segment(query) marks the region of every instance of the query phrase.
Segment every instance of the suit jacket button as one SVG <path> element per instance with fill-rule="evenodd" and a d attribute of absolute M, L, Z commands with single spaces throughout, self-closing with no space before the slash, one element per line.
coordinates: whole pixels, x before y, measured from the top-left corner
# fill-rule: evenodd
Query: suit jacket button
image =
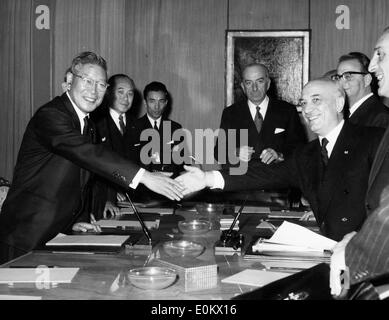
<path fill-rule="evenodd" d="M 350 192 L 346 189 L 343 190 L 345 191 L 343 191 L 345 195 L 348 195 L 349 193 Z"/>
<path fill-rule="evenodd" d="M 343 222 L 345 222 L 349 220 L 345 217 L 344 217 L 340 220 Z"/>

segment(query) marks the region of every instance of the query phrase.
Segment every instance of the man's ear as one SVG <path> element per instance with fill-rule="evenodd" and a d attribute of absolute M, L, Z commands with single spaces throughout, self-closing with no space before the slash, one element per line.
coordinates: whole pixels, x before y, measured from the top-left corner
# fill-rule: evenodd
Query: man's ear
<path fill-rule="evenodd" d="M 341 96 L 338 96 L 336 99 L 336 109 L 338 113 L 341 113 L 344 107 L 345 103 L 345 97 Z"/>
<path fill-rule="evenodd" d="M 266 91 L 268 91 L 270 87 L 271 83 L 271 80 L 269 76 L 268 80 L 267 87 Z"/>
<path fill-rule="evenodd" d="M 365 87 L 370 86 L 372 81 L 372 76 L 369 72 L 368 74 L 364 75 L 364 83 Z"/>

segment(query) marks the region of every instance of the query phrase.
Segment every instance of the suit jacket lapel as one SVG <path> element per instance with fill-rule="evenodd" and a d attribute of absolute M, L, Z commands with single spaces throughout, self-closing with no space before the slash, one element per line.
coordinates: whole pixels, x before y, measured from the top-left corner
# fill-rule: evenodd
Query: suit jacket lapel
<path fill-rule="evenodd" d="M 389 127 L 388 127 L 385 132 L 385 133 L 377 150 L 375 158 L 372 165 L 371 171 L 369 176 L 368 191 L 374 182 L 375 179 L 380 169 L 384 159 L 388 151 L 389 145 Z"/>
<path fill-rule="evenodd" d="M 346 122 L 345 123 L 338 137 L 334 147 L 331 154 L 320 191 L 321 207 L 323 215 L 326 213 L 330 204 L 332 198 L 334 194 L 338 190 L 333 186 L 341 185 L 340 181 L 343 177 L 343 173 L 346 167 L 349 162 L 349 155 L 357 142 L 354 138 L 352 131 Z"/>

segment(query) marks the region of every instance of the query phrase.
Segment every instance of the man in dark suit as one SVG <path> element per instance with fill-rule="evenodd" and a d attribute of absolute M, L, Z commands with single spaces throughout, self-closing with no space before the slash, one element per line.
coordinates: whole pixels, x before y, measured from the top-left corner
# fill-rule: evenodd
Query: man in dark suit
<path fill-rule="evenodd" d="M 96 123 L 97 141 L 101 143 L 122 156 L 130 160 L 137 161 L 133 154 L 133 147 L 130 130 L 133 125 L 134 119 L 127 113 L 131 107 L 134 97 L 135 84 L 131 78 L 123 74 L 117 74 L 110 77 L 108 81 L 109 86 L 106 92 L 102 105 L 94 111 L 91 115 L 92 120 Z M 118 198 L 121 200 L 125 200 L 122 189 L 117 185 L 99 176 L 95 176 L 93 198 L 93 211 L 96 218 L 103 218 L 112 217 L 120 213 L 119 209 L 115 204 Z"/>
<path fill-rule="evenodd" d="M 360 228 L 366 216 L 363 198 L 366 191 L 369 174 L 376 150 L 378 146 L 384 130 L 380 128 L 360 127 L 344 122 L 342 112 L 345 100 L 345 93 L 335 82 L 324 79 L 308 82 L 303 90 L 301 102 L 303 116 L 312 131 L 318 134 L 319 138 L 296 150 L 290 158 L 278 164 L 268 165 L 258 162 L 249 165 L 248 172 L 244 175 L 230 175 L 227 170 L 219 172 L 215 171 L 204 173 L 200 169 L 189 167 L 190 172 L 176 178 L 188 187 L 187 192 L 195 191 L 204 187 L 221 188 L 228 191 L 263 188 L 276 188 L 290 186 L 300 187 L 310 205 L 323 235 L 339 241 L 346 234 Z"/>
<path fill-rule="evenodd" d="M 306 135 L 295 107 L 284 101 L 268 97 L 267 93 L 270 87 L 270 79 L 268 69 L 262 64 L 255 63 L 245 67 L 242 73 L 242 78 L 241 87 L 247 98 L 247 100 L 237 102 L 223 110 L 220 126 L 224 131 L 226 135 L 226 139 L 221 139 L 219 134 L 217 143 L 214 152 L 220 164 L 227 163 L 226 167 L 232 164 L 228 156 L 228 148 L 233 148 L 237 155 L 240 161 L 249 161 L 253 159 L 259 160 L 267 164 L 281 161 L 293 152 L 296 147 L 306 142 Z M 236 129 L 236 141 L 232 141 L 228 140 L 227 129 Z M 241 143 L 240 131 L 242 129 L 248 130 L 248 141 Z M 219 153 L 227 155 L 226 161 L 217 155 Z"/>
<path fill-rule="evenodd" d="M 87 203 L 88 179 L 89 171 L 96 173 L 125 188 L 135 188 L 140 183 L 155 191 L 173 199 L 181 199 L 180 185 L 168 177 L 148 172 L 100 144 L 93 144 L 94 129 L 87 116 L 102 102 L 106 87 L 107 70 L 105 59 L 91 52 L 83 52 L 72 60 L 71 84 L 67 92 L 51 101 L 39 109 L 32 118 L 27 126 L 19 152 L 11 188 L 5 201 L 0 216 L 0 263 L 18 256 L 46 243 L 60 232 L 65 232 L 70 230 L 85 231 L 89 229 L 98 229 L 89 221 L 76 223 L 80 214 L 85 213 Z"/>
<path fill-rule="evenodd" d="M 389 273 L 389 161 L 388 157 L 389 145 L 389 131 L 387 128 L 378 150 L 371 170 L 365 203 L 368 217 L 359 232 L 346 235 L 342 241 L 334 248 L 334 252 L 331 258 L 331 268 L 330 279 L 331 293 L 336 296 L 344 296 L 347 290 L 342 291 L 341 276 L 343 271 L 348 269 L 350 284 L 355 285 L 368 281 L 379 278 Z M 369 72 L 374 73 L 378 81 L 378 95 L 385 97 L 389 97 L 389 27 L 384 30 L 374 49 L 374 54 L 369 66 Z"/>
<path fill-rule="evenodd" d="M 368 68 L 370 61 L 368 57 L 362 53 L 358 52 L 352 52 L 339 58 L 337 69 L 337 74 L 332 77 L 334 80 L 338 81 L 345 91 L 348 101 L 347 114 L 345 118 L 352 123 L 360 125 L 387 128 L 389 124 L 389 110 L 372 91 L 372 87 L 374 79 L 372 75 L 368 72 Z"/>
<path fill-rule="evenodd" d="M 137 151 L 138 161 L 139 164 L 150 171 L 172 172 L 177 175 L 182 169 L 182 164 L 174 163 L 175 158 L 172 153 L 178 150 L 178 145 L 184 139 L 174 139 L 174 133 L 183 127 L 180 124 L 165 117 L 164 113 L 168 104 L 168 91 L 163 83 L 154 81 L 145 86 L 143 93 L 144 100 L 143 100 L 146 111 L 145 115 L 135 121 L 131 133 L 133 137 L 134 145 Z"/>

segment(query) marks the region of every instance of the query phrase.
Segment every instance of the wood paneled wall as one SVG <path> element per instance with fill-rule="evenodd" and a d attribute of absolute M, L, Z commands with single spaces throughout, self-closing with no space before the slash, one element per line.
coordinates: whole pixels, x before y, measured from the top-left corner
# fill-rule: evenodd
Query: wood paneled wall
<path fill-rule="evenodd" d="M 375 42 L 381 30 L 389 24 L 389 1 L 383 0 L 270 0 L 50 0 L 52 20 L 50 32 L 52 41 L 41 50 L 46 55 L 49 50 L 51 59 L 37 59 L 36 46 L 32 21 L 38 0 L 0 0 L 0 57 L 2 62 L 0 69 L 4 81 L 0 89 L 0 174 L 10 179 L 23 132 L 29 119 L 36 107 L 33 102 L 42 100 L 47 93 L 41 94 L 38 100 L 31 80 L 39 68 L 51 70 L 51 81 L 45 85 L 51 88 L 50 98 L 62 92 L 60 86 L 65 71 L 75 54 L 84 50 L 95 50 L 107 59 L 110 74 L 122 72 L 129 74 L 134 80 L 140 92 L 149 81 L 158 80 L 166 84 L 173 98 L 171 117 L 192 131 L 196 128 L 217 128 L 225 102 L 225 30 L 254 30 L 311 29 L 311 47 L 310 76 L 316 77 L 335 67 L 338 56 L 349 51 L 361 51 L 370 56 Z M 337 6 L 342 4 L 350 7 L 350 30 L 338 30 L 334 24 L 338 15 L 335 11 Z M 43 82 L 48 82 L 46 75 Z"/>

